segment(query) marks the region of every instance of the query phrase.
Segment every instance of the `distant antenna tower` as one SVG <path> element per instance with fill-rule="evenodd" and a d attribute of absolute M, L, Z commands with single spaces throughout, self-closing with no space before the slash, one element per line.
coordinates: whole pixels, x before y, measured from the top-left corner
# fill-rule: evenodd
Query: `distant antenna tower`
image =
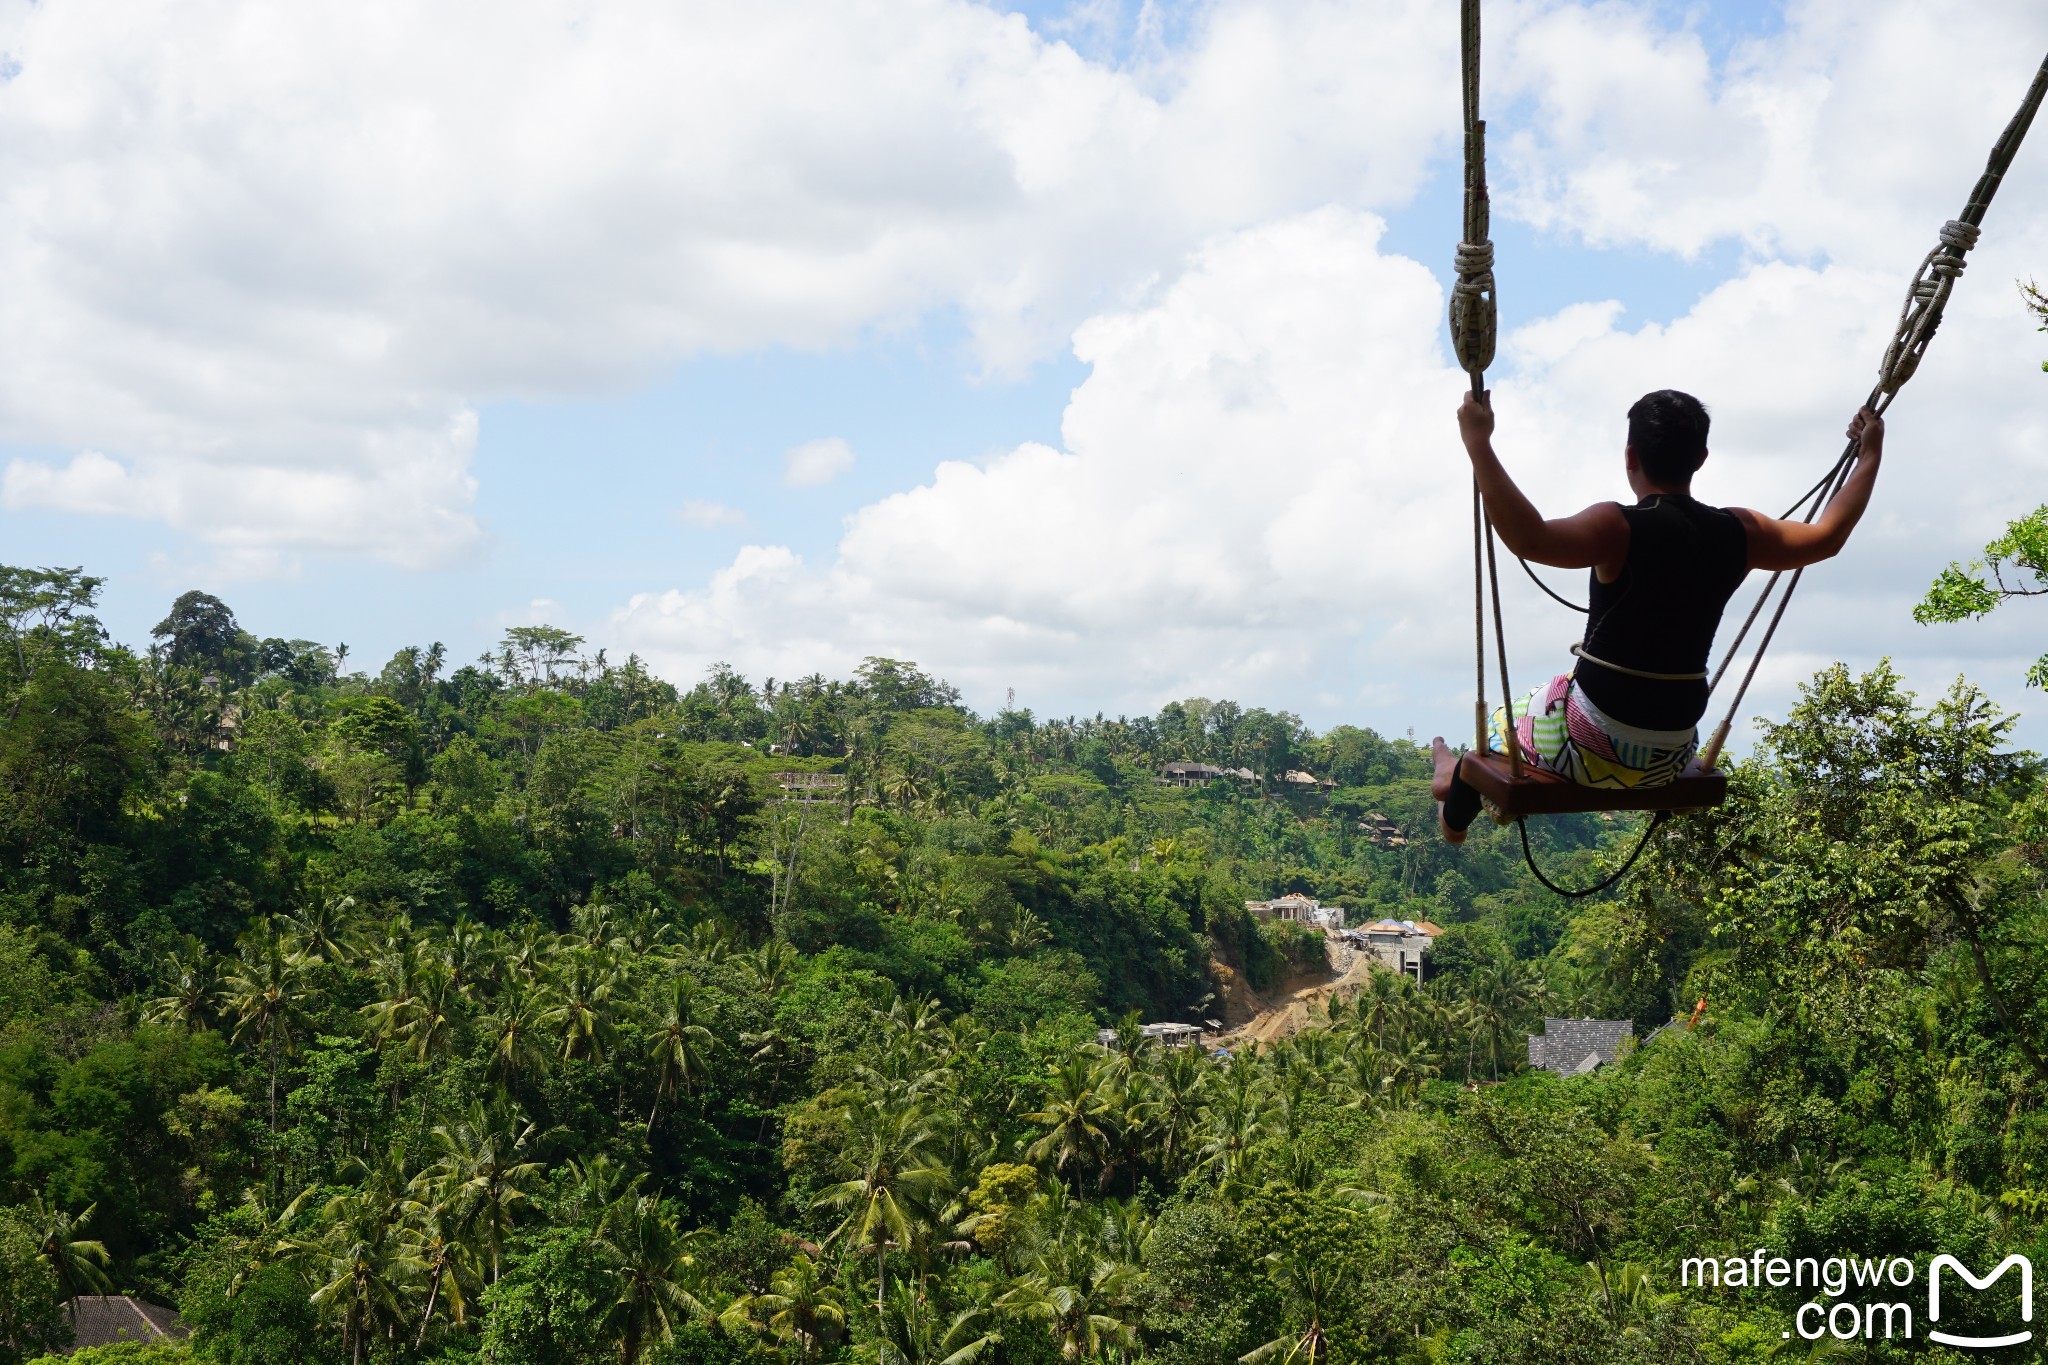
<path fill-rule="evenodd" d="M 1015 691 L 1013 686 L 1006 689 L 1006 694 L 1005 711 L 1014 711 L 1015 707 Z"/>

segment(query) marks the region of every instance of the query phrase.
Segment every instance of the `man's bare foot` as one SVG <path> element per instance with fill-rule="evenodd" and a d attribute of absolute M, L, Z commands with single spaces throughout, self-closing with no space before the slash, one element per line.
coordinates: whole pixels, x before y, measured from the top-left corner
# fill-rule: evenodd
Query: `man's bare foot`
<path fill-rule="evenodd" d="M 1442 737 L 1433 738 L 1432 746 L 1434 769 L 1431 790 L 1436 799 L 1440 834 L 1446 842 L 1456 846 L 1466 841 L 1466 830 L 1451 828 L 1444 817 L 1444 802 L 1449 797 L 1459 757 L 1449 749 Z"/>
<path fill-rule="evenodd" d="M 1432 794 L 1440 803 L 1449 796 L 1458 761 L 1458 755 L 1451 751 L 1442 737 L 1438 736 L 1432 740 L 1434 771 L 1431 786 Z"/>

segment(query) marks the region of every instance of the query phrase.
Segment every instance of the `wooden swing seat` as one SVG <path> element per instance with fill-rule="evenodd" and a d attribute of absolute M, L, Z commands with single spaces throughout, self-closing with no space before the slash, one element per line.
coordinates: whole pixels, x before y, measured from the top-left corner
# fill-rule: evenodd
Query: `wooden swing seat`
<path fill-rule="evenodd" d="M 1491 811 L 1510 821 L 1519 817 L 1595 812 L 1646 812 L 1685 810 L 1722 805 L 1727 794 L 1727 775 L 1716 769 L 1702 767 L 1697 759 L 1672 784 L 1640 789 L 1611 789 L 1582 786 L 1556 774 L 1525 764 L 1517 777 L 1506 754 L 1467 753 L 1460 759 L 1459 774 L 1465 782 L 1478 791 Z"/>

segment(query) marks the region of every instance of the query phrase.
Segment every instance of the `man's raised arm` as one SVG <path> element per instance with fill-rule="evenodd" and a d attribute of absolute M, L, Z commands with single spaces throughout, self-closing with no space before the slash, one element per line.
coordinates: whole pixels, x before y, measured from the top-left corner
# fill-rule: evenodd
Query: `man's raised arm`
<path fill-rule="evenodd" d="M 1572 569 L 1622 564 L 1626 557 L 1629 531 L 1618 503 L 1598 503 L 1564 519 L 1546 520 L 1505 471 L 1491 445 L 1494 421 L 1489 394 L 1475 397 L 1467 393 L 1458 411 L 1460 432 L 1474 468 L 1493 527 L 1509 550 L 1522 558 L 1554 567 Z"/>
<path fill-rule="evenodd" d="M 1745 508 L 1729 509 L 1744 522 L 1748 535 L 1748 565 L 1751 569 L 1774 571 L 1797 569 L 1832 557 L 1840 552 L 1867 507 L 1881 461 L 1885 430 L 1883 418 L 1866 406 L 1853 417 L 1846 433 L 1858 443 L 1857 463 L 1843 486 L 1813 523 L 1775 519 Z"/>

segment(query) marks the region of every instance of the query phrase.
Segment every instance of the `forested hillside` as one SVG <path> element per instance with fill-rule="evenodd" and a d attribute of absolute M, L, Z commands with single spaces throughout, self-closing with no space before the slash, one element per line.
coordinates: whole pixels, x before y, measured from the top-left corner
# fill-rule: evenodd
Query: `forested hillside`
<path fill-rule="evenodd" d="M 1734 774 L 1729 806 L 1673 822 L 1614 894 L 1567 903 L 1529 876 L 1511 830 L 1451 850 L 1434 839 L 1425 748 L 1349 726 L 1316 735 L 1291 715 L 1195 698 L 1142 717 L 979 716 L 912 662 L 871 658 L 850 678 L 663 680 L 546 625 L 509 631 L 496 654 L 457 667 L 432 643 L 366 668 L 338 645 L 249 635 L 218 599 L 188 592 L 136 649 L 110 641 L 92 615 L 98 583 L 76 571 L 0 569 L 0 1365 L 62 1345 L 65 1299 L 111 1291 L 177 1306 L 197 1333 L 187 1345 L 76 1356 L 169 1362 L 952 1362 L 1753 1361 L 1850 1348 L 1790 1332 L 1810 1289 L 1681 1287 L 1680 1256 L 2033 1256 L 2048 1266 L 2048 1002 L 2041 767 L 1967 683 L 1928 706 L 1888 673 L 1823 672 Z M 1297 890 L 1369 917 L 1427 918 L 1445 926 L 1424 988 L 1387 972 L 1294 1039 L 1225 1056 L 1143 1043 L 1136 1024 L 1208 1017 L 1225 971 L 1263 988 L 1321 960 L 1321 938 L 1249 919 L 1243 902 Z M 1523 1038 L 1546 1013 L 1632 1019 L 1645 1040 L 1620 1066 L 1569 1081 L 1527 1070 Z M 1590 881 L 1634 846 L 1634 821 L 1571 816 L 1536 831 L 1536 855 L 1565 881 Z M 1157 777 L 1175 759 L 1253 773 L 1179 788 Z M 1852 1347 L 1874 1361 L 1927 1352 L 1920 1336 Z"/>

